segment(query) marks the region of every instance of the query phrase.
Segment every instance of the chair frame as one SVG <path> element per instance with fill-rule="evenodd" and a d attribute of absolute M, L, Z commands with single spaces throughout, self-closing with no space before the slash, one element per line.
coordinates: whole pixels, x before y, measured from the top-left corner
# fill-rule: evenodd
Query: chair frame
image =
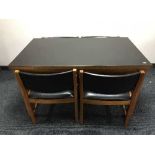
<path fill-rule="evenodd" d="M 73 98 L 57 99 L 35 99 L 29 98 L 29 91 L 27 90 L 26 89 L 24 85 L 22 80 L 21 79 L 19 74 L 20 72 L 19 70 L 15 70 L 15 75 L 19 85 L 21 93 L 23 97 L 27 112 L 31 119 L 33 124 L 37 123 L 36 122 L 36 118 L 35 114 L 37 105 L 40 104 L 64 104 L 73 103 L 74 105 L 75 121 L 78 122 L 78 101 L 77 103 L 78 98 L 77 83 L 77 69 L 73 69 L 73 88 L 74 94 Z"/>
<path fill-rule="evenodd" d="M 130 92 L 131 99 L 126 101 L 120 101 L 106 100 L 102 100 L 86 99 L 84 98 L 83 81 L 83 76 L 84 70 L 80 70 L 79 73 L 80 89 L 80 123 L 83 124 L 83 117 L 84 113 L 83 115 L 84 104 L 99 105 L 110 105 L 108 106 L 116 105 L 123 106 L 124 111 L 125 115 L 125 127 L 129 127 L 128 126 L 129 121 L 133 114 L 135 110 L 137 103 L 138 98 L 140 93 L 141 87 L 142 89 L 142 84 L 144 80 L 145 75 L 145 71 L 141 70 L 140 71 L 140 76 L 135 88 L 132 92 Z M 128 106 L 127 111 L 125 107 L 125 106 Z"/>

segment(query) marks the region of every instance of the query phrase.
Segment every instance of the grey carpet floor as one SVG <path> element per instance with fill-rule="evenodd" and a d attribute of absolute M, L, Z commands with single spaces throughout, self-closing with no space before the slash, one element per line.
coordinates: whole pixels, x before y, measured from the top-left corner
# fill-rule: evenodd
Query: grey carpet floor
<path fill-rule="evenodd" d="M 64 106 L 64 105 L 39 106 L 37 112 L 37 124 L 35 125 L 32 124 L 30 119 L 27 114 L 18 86 L 13 74 L 9 71 L 4 71 L 0 72 L 0 135 L 8 134 L 15 135 L 24 135 L 28 134 L 33 135 L 49 135 L 58 134 L 71 135 L 75 134 L 88 135 L 120 135 L 129 134 L 133 135 L 136 134 L 140 135 L 147 134 L 155 134 L 155 69 L 152 69 L 146 77 L 142 91 L 138 101 L 138 105 L 136 109 L 135 113 L 131 120 L 127 129 L 124 128 L 124 118 L 123 112 L 121 107 L 95 106 L 86 106 L 84 110 L 85 110 L 85 121 L 84 126 L 74 122 L 73 115 L 73 106 L 71 105 Z"/>

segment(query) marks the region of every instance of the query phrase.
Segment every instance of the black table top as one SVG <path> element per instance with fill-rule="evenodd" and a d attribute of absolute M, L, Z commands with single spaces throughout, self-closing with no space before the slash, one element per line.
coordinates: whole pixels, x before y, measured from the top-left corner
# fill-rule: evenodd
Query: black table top
<path fill-rule="evenodd" d="M 145 57 L 135 46 L 128 38 L 124 37 L 108 37 L 104 38 L 47 38 L 33 39 L 23 50 L 10 64 L 11 67 L 20 67 L 25 66 L 25 67 L 29 66 L 33 67 L 38 66 L 48 66 L 46 67 L 55 66 L 139 66 L 150 65 L 150 63 Z"/>

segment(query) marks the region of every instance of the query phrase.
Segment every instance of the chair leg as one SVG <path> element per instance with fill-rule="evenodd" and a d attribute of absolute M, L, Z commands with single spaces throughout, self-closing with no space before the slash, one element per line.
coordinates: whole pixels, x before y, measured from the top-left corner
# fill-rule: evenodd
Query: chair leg
<path fill-rule="evenodd" d="M 78 105 L 76 100 L 75 102 L 75 106 L 74 104 L 75 108 L 74 106 L 75 112 L 75 121 L 78 122 Z"/>
<path fill-rule="evenodd" d="M 140 71 L 141 74 L 140 75 L 139 80 L 133 93 L 131 100 L 131 102 L 128 108 L 127 113 L 125 120 L 125 127 L 129 126 L 128 125 L 128 123 L 135 110 L 137 102 L 140 92 L 140 90 L 141 90 L 145 75 L 145 72 L 144 71 Z"/>
<path fill-rule="evenodd" d="M 125 111 L 125 120 L 124 125 L 126 129 L 128 127 L 129 117 L 127 113 L 129 108 L 128 106 L 127 109 Z"/>
<path fill-rule="evenodd" d="M 129 121 L 133 114 L 135 110 L 137 99 L 135 102 L 135 99 L 132 103 L 131 102 L 129 107 L 128 107 L 125 119 L 125 126 L 127 129 Z"/>
<path fill-rule="evenodd" d="M 25 103 L 27 111 L 31 119 L 33 124 L 37 123 L 36 122 L 36 119 L 35 114 L 30 103 L 26 100 Z"/>
<path fill-rule="evenodd" d="M 125 119 L 125 128 L 129 127 L 128 126 L 129 120 L 130 118 L 128 114 Z"/>
<path fill-rule="evenodd" d="M 84 107 L 83 103 L 80 103 L 80 123 L 83 124 L 83 105 Z"/>
<path fill-rule="evenodd" d="M 36 124 L 36 118 L 34 114 L 35 113 L 30 113 L 32 114 L 29 114 L 31 118 L 33 124 Z"/>
<path fill-rule="evenodd" d="M 21 92 L 21 93 L 23 97 L 27 112 L 28 112 L 29 116 L 30 116 L 33 123 L 34 125 L 36 122 L 35 114 L 34 114 L 32 106 L 30 102 L 29 103 L 28 93 L 24 86 L 24 85 L 19 75 L 19 71 L 17 69 L 15 72 L 16 78 L 18 82 Z"/>

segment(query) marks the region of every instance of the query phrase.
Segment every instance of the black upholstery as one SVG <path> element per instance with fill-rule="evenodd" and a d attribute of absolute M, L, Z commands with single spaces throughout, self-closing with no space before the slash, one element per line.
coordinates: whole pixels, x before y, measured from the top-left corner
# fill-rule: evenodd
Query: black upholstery
<path fill-rule="evenodd" d="M 72 71 L 68 71 L 66 72 L 57 73 L 45 74 L 30 73 L 24 72 L 20 72 L 19 74 L 22 80 L 24 85 L 27 90 L 31 90 L 31 95 L 33 96 L 37 96 L 37 93 L 42 96 L 44 93 L 50 93 L 46 95 L 46 97 L 51 95 L 48 95 L 51 93 L 59 93 L 60 96 L 66 96 L 66 93 L 64 94 L 60 92 L 72 92 L 73 88 L 73 73 Z M 52 94 L 52 96 L 57 96 L 56 94 Z M 40 94 L 43 93 L 42 95 Z"/>
<path fill-rule="evenodd" d="M 139 72 L 129 74 L 119 75 L 109 75 L 97 74 L 85 72 L 83 75 L 84 91 L 84 93 L 90 92 L 100 94 L 110 94 L 112 95 L 117 94 L 128 93 L 128 92 L 133 90 L 134 89 L 139 78 L 140 74 Z"/>
<path fill-rule="evenodd" d="M 130 100 L 130 96 L 129 93 L 114 94 L 103 94 L 90 92 L 86 92 L 85 94 L 84 92 L 84 98 L 89 99 L 94 99 L 109 100 Z"/>
<path fill-rule="evenodd" d="M 72 98 L 73 96 L 73 92 L 69 91 L 58 92 L 52 93 L 43 93 L 32 91 L 30 91 L 29 96 L 30 98 L 37 99 L 41 99 L 39 98 L 44 99 L 59 99 L 68 98 Z"/>

